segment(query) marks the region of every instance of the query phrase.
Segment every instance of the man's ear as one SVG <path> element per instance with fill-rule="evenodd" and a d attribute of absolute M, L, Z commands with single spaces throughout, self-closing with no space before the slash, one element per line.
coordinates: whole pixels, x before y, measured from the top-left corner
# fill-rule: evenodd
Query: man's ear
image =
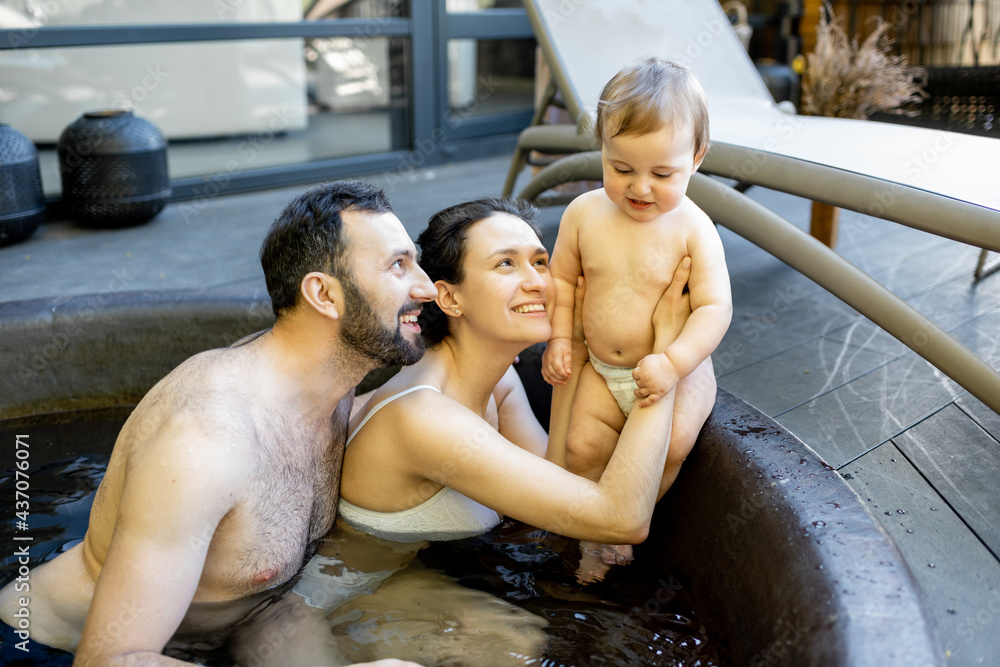
<path fill-rule="evenodd" d="M 303 279 L 300 285 L 300 291 L 305 303 L 315 311 L 325 317 L 335 320 L 339 319 L 344 313 L 344 298 L 342 285 L 338 279 L 322 272 L 309 272 Z"/>
<path fill-rule="evenodd" d="M 447 315 L 453 315 L 460 314 L 462 306 L 460 297 L 456 292 L 456 286 L 443 280 L 439 280 L 434 283 L 437 289 L 438 295 L 435 301 L 442 311 Z"/>

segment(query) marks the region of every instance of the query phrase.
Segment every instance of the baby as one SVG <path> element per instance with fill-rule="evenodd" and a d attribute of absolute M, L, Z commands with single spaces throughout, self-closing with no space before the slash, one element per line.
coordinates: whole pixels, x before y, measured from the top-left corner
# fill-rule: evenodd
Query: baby
<path fill-rule="evenodd" d="M 556 282 L 556 303 L 552 320 L 552 335 L 543 358 L 543 375 L 550 384 L 565 384 L 570 374 L 574 289 L 581 274 L 587 279 L 581 317 L 590 361 L 581 371 L 567 439 L 567 469 L 592 480 L 600 480 L 633 404 L 648 405 L 676 388 L 674 420 L 660 495 L 674 482 L 715 402 L 716 386 L 710 355 L 721 341 L 732 319 L 731 291 L 721 240 L 710 218 L 685 196 L 688 183 L 709 148 L 708 106 L 702 88 L 687 67 L 651 57 L 624 68 L 604 87 L 598 107 L 595 134 L 601 146 L 604 188 L 579 196 L 567 207 L 561 221 L 550 268 Z M 692 312 L 680 333 L 663 354 L 652 354 L 654 338 L 652 315 L 678 264 L 690 257 L 689 293 Z M 611 563 L 631 561 L 631 547 L 583 544 L 580 581 L 601 579 Z"/>

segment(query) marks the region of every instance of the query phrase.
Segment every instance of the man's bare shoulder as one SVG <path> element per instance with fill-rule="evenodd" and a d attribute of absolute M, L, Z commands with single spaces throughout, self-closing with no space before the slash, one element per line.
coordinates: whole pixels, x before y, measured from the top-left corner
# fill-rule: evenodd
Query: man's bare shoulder
<path fill-rule="evenodd" d="M 254 421 L 259 418 L 261 401 L 255 388 L 259 386 L 253 375 L 253 354 L 246 348 L 223 348 L 201 352 L 185 360 L 153 387 L 137 406 L 121 435 L 131 440 L 146 441 L 158 434 L 173 433 L 176 439 L 187 437 L 203 439 L 219 443 L 232 452 L 232 447 L 244 448 L 253 441 Z"/>

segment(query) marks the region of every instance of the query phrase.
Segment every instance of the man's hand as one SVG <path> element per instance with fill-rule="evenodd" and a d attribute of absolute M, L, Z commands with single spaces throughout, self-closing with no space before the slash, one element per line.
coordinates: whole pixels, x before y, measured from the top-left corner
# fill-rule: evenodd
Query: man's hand
<path fill-rule="evenodd" d="M 572 340 L 567 338 L 552 338 L 548 343 L 542 357 L 542 374 L 545 381 L 552 385 L 565 385 L 572 373 Z"/>
<path fill-rule="evenodd" d="M 665 353 L 653 353 L 641 359 L 633 371 L 632 375 L 636 382 L 638 388 L 633 392 L 640 400 L 637 406 L 644 407 L 651 405 L 674 389 L 681 378 Z"/>

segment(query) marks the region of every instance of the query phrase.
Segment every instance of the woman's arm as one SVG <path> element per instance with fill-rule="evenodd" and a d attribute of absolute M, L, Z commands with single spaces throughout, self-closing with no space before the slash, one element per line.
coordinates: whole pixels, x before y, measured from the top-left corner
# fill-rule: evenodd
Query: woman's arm
<path fill-rule="evenodd" d="M 548 442 L 548 436 L 536 417 L 529 402 L 528 397 L 520 378 L 514 368 L 510 367 L 501 379 L 493 393 L 497 405 L 498 419 L 498 430 L 503 437 L 525 450 L 542 458 L 546 457 Z"/>
<path fill-rule="evenodd" d="M 612 458 L 598 483 L 573 474 L 512 444 L 480 417 L 448 397 L 434 392 L 414 392 L 384 407 L 383 423 L 391 423 L 396 432 L 407 435 L 407 447 L 399 449 L 397 461 L 414 474 L 450 487 L 503 514 L 566 536 L 617 544 L 641 542 L 646 536 L 665 463 L 673 413 L 673 393 L 649 407 L 635 409 L 629 416 Z"/>
<path fill-rule="evenodd" d="M 691 270 L 691 257 L 684 256 L 681 260 L 675 270 L 670 283 L 659 300 L 651 318 L 654 330 L 654 340 L 651 353 L 639 361 L 633 372 L 633 377 L 636 381 L 635 395 L 640 399 L 638 405 L 645 408 L 672 391 L 683 376 L 678 375 L 677 371 L 665 353 L 666 349 L 679 337 L 691 315 L 690 295 L 686 288 L 689 282 Z"/>

